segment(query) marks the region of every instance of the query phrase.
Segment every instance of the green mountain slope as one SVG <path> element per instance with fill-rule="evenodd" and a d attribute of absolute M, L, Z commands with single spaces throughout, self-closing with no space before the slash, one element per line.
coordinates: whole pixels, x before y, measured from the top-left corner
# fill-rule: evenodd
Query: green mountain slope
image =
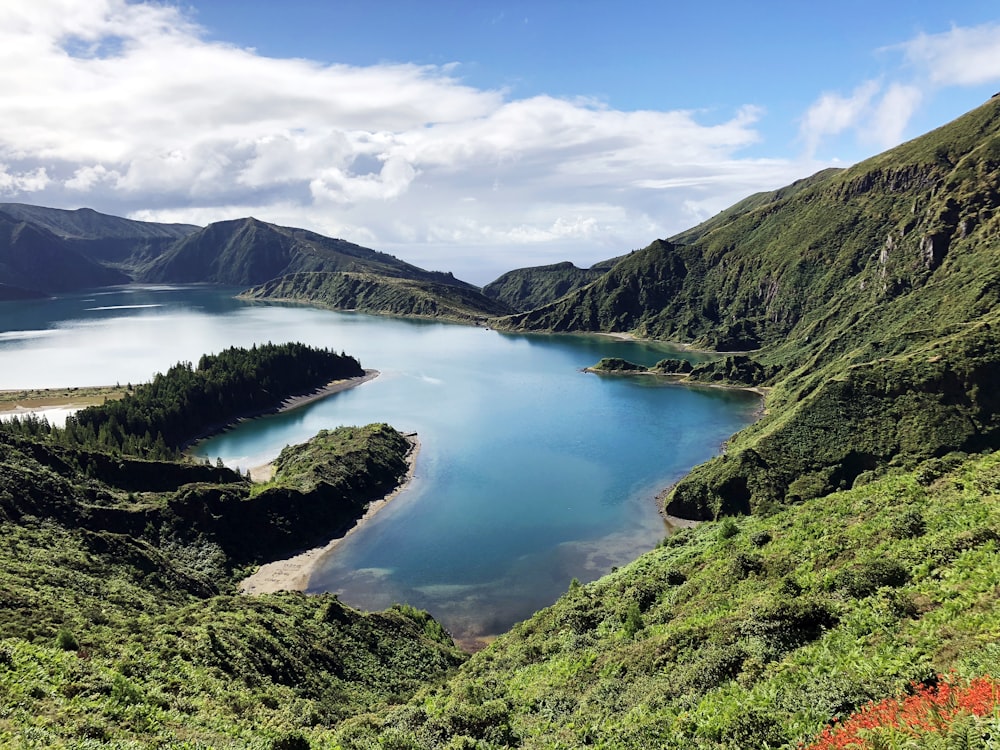
<path fill-rule="evenodd" d="M 511 308 L 499 301 L 488 298 L 471 286 L 433 281 L 395 278 L 367 273 L 345 272 L 303 272 L 283 276 L 248 290 L 240 295 L 244 299 L 305 302 L 335 309 L 405 316 L 444 318 L 464 321 L 483 320 L 490 317 L 509 313 Z"/>
<path fill-rule="evenodd" d="M 0 203 L 0 211 L 23 221 L 47 229 L 57 235 L 69 239 L 87 240 L 157 238 L 179 239 L 199 229 L 196 225 L 176 223 L 165 223 L 138 221 L 101 213 L 89 208 L 70 210 L 58 209 L 19 203 Z"/>
<path fill-rule="evenodd" d="M 220 222 L 204 227 L 135 221 L 83 209 L 71 211 L 7 202 L 0 205 L 0 299 L 21 299 L 53 292 L 138 281 L 149 283 L 213 283 L 246 287 L 299 272 L 344 272 L 367 273 L 394 279 L 405 279 L 462 290 L 458 295 L 478 295 L 478 288 L 447 273 L 426 271 L 387 254 L 297 228 L 276 226 L 250 218 Z M 511 308 L 481 300 L 470 303 L 478 316 L 508 314 Z"/>
<path fill-rule="evenodd" d="M 700 467 L 675 488 L 669 510 L 699 518 L 744 511 L 820 495 L 852 484 L 861 474 L 882 471 L 890 460 L 904 464 L 957 449 L 974 450 L 997 446 L 997 403 L 988 384 L 996 377 L 997 319 L 1000 268 L 1000 100 L 994 99 L 950 124 L 844 171 L 829 170 L 781 191 L 755 196 L 679 237 L 691 245 L 659 241 L 627 257 L 594 283 L 544 308 L 495 322 L 514 329 L 630 331 L 641 335 L 676 339 L 721 350 L 752 350 L 759 383 L 772 386 L 767 417 L 731 441 L 726 455 Z"/>
<path fill-rule="evenodd" d="M 381 711 L 450 672 L 463 658 L 438 625 L 424 613 L 404 607 L 367 615 L 341 605 L 334 596 L 274 595 L 247 597 L 233 595 L 247 561 L 268 560 L 309 544 L 337 512 L 338 504 L 378 496 L 398 481 L 408 443 L 388 427 L 352 428 L 288 455 L 311 453 L 316 466 L 326 466 L 319 484 L 291 465 L 272 486 L 254 495 L 246 481 L 226 468 L 151 461 L 60 447 L 0 431 L 0 530 L 6 543 L 0 549 L 0 697 L 5 708 L 0 717 L 0 745 L 7 747 L 179 747 L 308 748 L 310 738 L 321 741 L 338 722 L 361 711 Z"/>
<path fill-rule="evenodd" d="M 120 271 L 108 268 L 74 249 L 66 241 L 44 228 L 20 220 L 0 210 L 0 282 L 11 289 L 4 295 L 8 299 L 70 290 L 82 287 L 112 285 L 126 282 L 129 278 Z"/>
<path fill-rule="evenodd" d="M 130 275 L 137 267 L 157 256 L 173 243 L 199 229 L 193 225 L 137 221 L 100 213 L 88 208 L 66 210 L 16 203 L 0 203 L 0 211 L 35 228 L 43 229 L 57 236 L 67 248 L 100 264 L 111 266 Z M 89 284 L 78 284 L 75 288 L 82 288 Z"/>
<path fill-rule="evenodd" d="M 952 671 L 965 678 L 995 673 L 1000 665 L 1000 610 L 995 606 L 1000 570 L 1000 453 L 976 459 L 953 455 L 860 488 L 794 506 L 770 516 L 711 522 L 677 534 L 632 564 L 584 587 L 572 583 L 563 597 L 474 656 L 447 684 L 390 713 L 346 721 L 337 734 L 344 749 L 383 746 L 403 748 L 473 747 L 566 748 L 792 748 L 820 732 L 834 717 L 844 716 L 870 700 L 905 693 L 912 684 Z M 967 738 L 967 747 L 989 747 Z"/>
<path fill-rule="evenodd" d="M 483 294 L 493 299 L 499 300 L 515 311 L 527 311 L 546 305 L 600 277 L 608 269 L 595 267 L 588 269 L 581 269 L 569 262 L 564 262 L 550 265 L 519 269 L 504 274 L 492 282 L 483 287 Z"/>
<path fill-rule="evenodd" d="M 900 307 L 913 308 L 912 294 L 926 287 L 966 280 L 976 271 L 992 273 L 988 259 L 996 229 L 999 102 L 993 100 L 953 123 L 847 170 L 829 170 L 781 191 L 755 196 L 669 242 L 659 241 L 619 262 L 606 277 L 555 305 L 508 319 L 511 328 L 621 330 L 662 338 L 679 338 L 722 348 L 735 327 L 748 344 L 759 346 L 814 334 L 812 327 L 835 314 L 841 319 L 874 311 L 892 323 L 899 317 L 890 304 L 899 297 L 908 297 Z M 988 287 L 993 277 L 976 278 L 976 290 Z M 976 308 L 987 309 L 990 299 Z"/>
<path fill-rule="evenodd" d="M 139 281 L 178 283 L 210 282 L 244 287 L 259 284 L 292 273 L 314 271 L 344 271 L 373 273 L 388 277 L 416 279 L 471 289 L 475 287 L 455 279 L 450 273 L 430 272 L 404 262 L 390 255 L 300 229 L 279 226 L 247 218 L 215 223 L 181 240 L 139 273 Z"/>

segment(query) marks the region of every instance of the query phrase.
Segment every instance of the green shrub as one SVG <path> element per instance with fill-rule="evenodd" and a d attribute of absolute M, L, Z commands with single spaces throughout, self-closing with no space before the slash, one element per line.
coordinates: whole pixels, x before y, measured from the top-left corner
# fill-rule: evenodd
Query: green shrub
<path fill-rule="evenodd" d="M 729 568 L 730 574 L 738 580 L 742 580 L 752 574 L 761 573 L 764 569 L 763 561 L 759 556 L 743 552 L 738 552 L 733 558 L 730 563 Z"/>
<path fill-rule="evenodd" d="M 79 651 L 79 644 L 73 633 L 68 628 L 61 628 L 56 635 L 56 647 L 64 651 Z"/>
<path fill-rule="evenodd" d="M 718 529 L 718 535 L 721 540 L 729 539 L 734 537 L 739 533 L 740 529 L 736 521 L 731 517 L 724 517 L 720 523 Z"/>
<path fill-rule="evenodd" d="M 886 559 L 874 559 L 840 571 L 835 579 L 835 586 L 854 598 L 863 598 L 869 596 L 881 587 L 897 587 L 906 583 L 909 579 L 909 571 L 896 560 Z"/>
<path fill-rule="evenodd" d="M 627 638 L 633 638 L 645 627 L 638 603 L 633 602 L 628 609 L 624 623 L 624 631 Z"/>
<path fill-rule="evenodd" d="M 687 576 L 681 571 L 675 568 L 670 568 L 664 575 L 664 581 L 671 586 L 679 586 L 686 582 Z"/>
<path fill-rule="evenodd" d="M 926 529 L 926 525 L 922 513 L 917 509 L 912 508 L 906 510 L 892 521 L 892 533 L 894 537 L 900 539 L 915 538 L 923 535 Z"/>
<path fill-rule="evenodd" d="M 293 732 L 282 736 L 273 740 L 271 744 L 271 750 L 310 750 L 311 746 L 309 742 L 301 733 Z"/>

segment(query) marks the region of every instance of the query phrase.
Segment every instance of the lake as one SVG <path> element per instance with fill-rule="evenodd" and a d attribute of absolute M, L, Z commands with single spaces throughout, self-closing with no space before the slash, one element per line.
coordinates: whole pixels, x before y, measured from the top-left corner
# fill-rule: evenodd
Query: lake
<path fill-rule="evenodd" d="M 270 462 L 284 445 L 304 441 L 323 428 L 384 421 L 405 432 L 417 432 L 422 445 L 413 484 L 377 515 L 345 540 L 312 579 L 310 591 L 337 591 L 344 602 L 365 609 L 379 609 L 401 601 L 430 611 L 458 638 L 468 641 L 498 633 L 556 599 L 575 577 L 584 583 L 636 558 L 663 538 L 666 530 L 654 503 L 656 493 L 720 450 L 723 441 L 754 420 L 760 399 L 743 391 L 683 387 L 650 377 L 597 376 L 580 370 L 609 355 L 649 364 L 668 356 L 686 356 L 666 345 L 593 336 L 505 334 L 479 327 L 326 311 L 305 307 L 241 302 L 232 298 L 233 290 L 204 286 L 159 286 L 103 289 L 48 300 L 0 303 L 0 389 L 141 383 L 179 361 L 197 361 L 202 354 L 254 343 L 296 341 L 349 353 L 381 373 L 375 380 L 293 411 L 249 421 L 196 447 L 197 454 L 244 469 Z"/>

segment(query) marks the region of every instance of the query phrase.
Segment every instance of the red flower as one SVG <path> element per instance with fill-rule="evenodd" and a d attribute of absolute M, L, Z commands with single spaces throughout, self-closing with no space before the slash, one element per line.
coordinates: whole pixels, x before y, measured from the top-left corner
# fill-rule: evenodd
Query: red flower
<path fill-rule="evenodd" d="M 842 722 L 829 726 L 809 745 L 799 744 L 803 750 L 832 750 L 840 748 L 854 748 L 858 750 L 868 747 L 865 735 L 878 729 L 891 729 L 916 737 L 922 734 L 944 732 L 959 714 L 981 716 L 992 714 L 1000 703 L 1000 683 L 987 675 L 973 680 L 963 685 L 957 685 L 941 675 L 936 685 L 912 684 L 912 694 L 902 698 L 890 698 L 868 704 Z"/>

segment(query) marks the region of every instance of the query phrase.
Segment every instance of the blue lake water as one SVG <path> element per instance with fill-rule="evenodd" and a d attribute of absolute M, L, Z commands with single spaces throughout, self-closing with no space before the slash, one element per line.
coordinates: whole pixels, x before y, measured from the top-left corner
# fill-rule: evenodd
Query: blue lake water
<path fill-rule="evenodd" d="M 244 303 L 231 298 L 232 291 L 209 287 L 128 287 L 31 302 L 0 303 L 0 388 L 79 386 L 144 381 L 173 364 L 234 345 L 294 340 L 347 352 L 382 374 L 375 380 L 293 411 L 250 421 L 199 445 L 197 453 L 244 469 L 268 462 L 287 444 L 304 441 L 322 428 L 383 421 L 418 435 L 422 445 L 412 486 L 343 542 L 311 581 L 311 591 L 335 591 L 349 604 L 372 610 L 402 601 L 431 611 L 458 637 L 469 640 L 499 632 L 553 601 L 573 579 L 592 580 L 653 547 L 666 533 L 653 501 L 657 492 L 718 451 L 723 441 L 753 420 L 759 400 L 740 391 L 686 388 L 649 377 L 598 376 L 580 371 L 604 356 L 617 356 L 647 364 L 678 353 L 666 345 L 624 341 L 599 336 L 511 335 L 474 327 L 333 312 L 304 307 Z"/>

